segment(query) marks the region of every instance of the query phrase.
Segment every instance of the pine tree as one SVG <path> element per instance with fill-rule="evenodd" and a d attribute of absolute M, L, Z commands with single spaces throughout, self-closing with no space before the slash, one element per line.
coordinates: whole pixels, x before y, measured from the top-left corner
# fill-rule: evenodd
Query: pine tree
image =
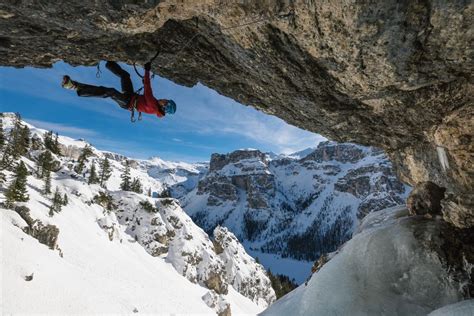
<path fill-rule="evenodd" d="M 4 185 L 6 181 L 6 177 L 5 173 L 2 173 L 4 172 L 0 170 L 0 188 L 3 188 L 3 184 Z"/>
<path fill-rule="evenodd" d="M 52 200 L 52 205 L 50 206 L 50 210 L 49 215 L 52 216 L 53 216 L 54 212 L 59 213 L 61 210 L 63 205 L 63 201 L 58 187 L 57 186 Z"/>
<path fill-rule="evenodd" d="M 21 156 L 26 155 L 30 146 L 30 138 L 31 138 L 30 134 L 30 130 L 25 124 L 21 129 L 19 134 L 18 151 Z"/>
<path fill-rule="evenodd" d="M 148 188 L 148 192 L 147 193 L 148 197 L 151 197 L 152 195 L 152 193 L 151 188 Z"/>
<path fill-rule="evenodd" d="M 15 162 L 19 160 L 20 156 L 28 154 L 29 145 L 30 141 L 30 131 L 28 127 L 22 124 L 21 117 L 19 114 L 16 114 L 13 124 L 13 127 L 10 131 L 8 138 L 8 143 L 4 146 L 2 159 L 0 163 L 0 168 L 6 168 L 13 171 L 15 167 Z M 5 139 L 3 141 L 5 144 Z M 3 128 L 2 133 L 3 135 Z"/>
<path fill-rule="evenodd" d="M 13 149 L 10 142 L 8 142 L 4 147 L 2 158 L 0 162 L 0 169 L 5 169 L 12 170 L 14 166 L 14 161 L 12 151 L 13 153 Z"/>
<path fill-rule="evenodd" d="M 102 161 L 100 166 L 99 179 L 99 183 L 102 188 L 106 188 L 106 183 L 110 177 L 112 173 L 112 169 L 111 168 L 110 163 L 107 157 L 105 157 Z"/>
<path fill-rule="evenodd" d="M 42 148 L 43 144 L 42 140 L 36 135 L 34 135 L 31 139 L 31 145 L 30 145 L 32 150 L 38 150 Z"/>
<path fill-rule="evenodd" d="M 11 152 L 13 160 L 18 160 L 20 156 L 25 155 L 28 151 L 29 144 L 30 132 L 28 127 L 23 125 L 21 121 L 21 116 L 17 113 L 15 117 L 14 125 L 10 132 L 9 142 L 12 147 L 12 152 Z"/>
<path fill-rule="evenodd" d="M 131 189 L 131 185 L 130 166 L 130 162 L 127 160 L 126 162 L 125 169 L 121 176 L 122 181 L 120 186 L 121 190 L 126 191 L 130 191 Z"/>
<path fill-rule="evenodd" d="M 82 150 L 80 155 L 78 159 L 78 164 L 75 169 L 76 173 L 81 174 L 83 171 L 88 158 L 93 154 L 92 149 L 89 145 L 86 145 Z"/>
<path fill-rule="evenodd" d="M 295 289 L 298 286 L 294 279 L 290 279 L 289 277 L 285 275 L 275 274 L 275 275 L 269 270 L 267 272 L 269 278 L 271 282 L 271 285 L 275 292 L 277 299 L 278 299 L 288 293 Z"/>
<path fill-rule="evenodd" d="M 59 144 L 59 140 L 58 133 L 53 133 L 53 131 L 49 131 L 44 134 L 44 144 L 46 148 L 56 155 L 60 156 L 61 154 Z M 54 134 L 54 138 L 53 140 L 53 136 Z"/>
<path fill-rule="evenodd" d="M 63 206 L 64 206 L 68 205 L 69 201 L 68 202 L 68 197 L 66 193 L 64 193 L 63 200 Z"/>
<path fill-rule="evenodd" d="M 57 131 L 55 134 L 55 137 L 53 145 L 53 150 L 54 148 L 53 153 L 54 153 L 59 156 L 61 156 L 61 153 L 59 143 L 59 137 Z"/>
<path fill-rule="evenodd" d="M 89 172 L 89 175 L 88 184 L 95 184 L 99 183 L 99 179 L 96 172 L 96 168 L 94 163 L 93 163 Z"/>
<path fill-rule="evenodd" d="M 134 178 L 130 186 L 130 190 L 136 193 L 140 193 L 139 194 L 143 193 L 142 185 L 138 178 Z"/>
<path fill-rule="evenodd" d="M 20 156 L 18 148 L 18 144 L 20 140 L 21 120 L 19 119 L 19 115 L 16 114 L 13 126 L 8 135 L 8 142 L 3 150 L 3 154 L 1 163 L 1 167 L 13 171 L 15 168 L 15 161 L 19 161 L 18 160 Z"/>
<path fill-rule="evenodd" d="M 43 178 L 45 177 L 47 172 L 52 171 L 53 163 L 53 157 L 50 151 L 46 150 L 43 152 L 38 156 L 37 165 L 36 171 L 38 178 Z"/>
<path fill-rule="evenodd" d="M 51 193 L 51 172 L 49 171 L 45 171 L 44 174 L 43 178 L 44 180 L 43 194 L 48 195 Z"/>
<path fill-rule="evenodd" d="M 3 127 L 3 121 L 4 120 L 0 119 L 0 150 L 2 149 L 5 144 L 6 141 L 5 138 Z"/>
<path fill-rule="evenodd" d="M 2 155 L 2 159 L 0 159 L 0 170 L 2 170 L 4 168 L 3 163 L 3 158 L 5 154 L 4 155 L 3 149 L 6 144 L 6 140 L 3 128 L 3 119 L 0 119 L 0 152 Z M 5 181 L 5 176 L 4 174 L 0 172 L 0 184 L 3 184 Z"/>
<path fill-rule="evenodd" d="M 7 207 L 12 207 L 14 202 L 28 202 L 29 198 L 26 185 L 27 181 L 28 170 L 22 160 L 16 168 L 14 176 L 15 176 L 13 180 L 7 189 L 5 193 Z"/>

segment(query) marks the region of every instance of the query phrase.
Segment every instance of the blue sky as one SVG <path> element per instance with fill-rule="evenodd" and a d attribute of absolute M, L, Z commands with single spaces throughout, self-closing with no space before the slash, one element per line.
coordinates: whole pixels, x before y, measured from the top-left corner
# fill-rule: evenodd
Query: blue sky
<path fill-rule="evenodd" d="M 114 101 L 107 99 L 79 98 L 74 91 L 62 89 L 60 83 L 62 76 L 67 73 L 75 80 L 96 85 L 110 86 L 120 90 L 119 79 L 107 71 L 103 62 L 101 64 L 101 77 L 96 79 L 96 67 L 74 67 L 60 61 L 50 69 L 0 67 L 0 112 L 19 112 L 25 120 L 38 127 L 49 129 L 74 138 L 83 138 L 99 149 L 112 151 L 136 158 L 146 158 L 157 156 L 167 160 L 188 161 L 207 161 L 213 152 L 225 153 L 242 148 L 252 148 L 279 153 L 288 153 L 315 146 L 324 138 L 316 134 L 296 128 L 273 116 L 269 116 L 250 107 L 242 105 L 200 84 L 191 88 L 180 86 L 158 76 L 151 82 L 155 97 L 175 100 L 178 106 L 176 114 L 161 119 L 144 114 L 142 122 L 130 123 L 129 112 L 118 107 Z M 141 81 L 130 66 L 122 65 L 132 75 L 135 89 L 141 87 Z"/>

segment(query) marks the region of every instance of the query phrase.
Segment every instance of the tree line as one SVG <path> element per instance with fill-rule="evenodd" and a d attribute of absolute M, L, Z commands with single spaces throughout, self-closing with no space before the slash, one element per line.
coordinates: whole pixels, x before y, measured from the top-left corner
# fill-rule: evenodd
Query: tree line
<path fill-rule="evenodd" d="M 30 173 L 26 164 L 21 158 L 29 155 L 30 149 L 40 151 L 35 160 L 36 166 L 32 174 L 43 181 L 42 193 L 46 196 L 52 195 L 52 187 L 51 180 L 53 172 L 59 170 L 61 166 L 59 159 L 62 155 L 58 134 L 51 131 L 44 133 L 42 142 L 38 137 L 31 137 L 31 132 L 27 125 L 23 124 L 20 115 L 16 114 L 13 120 L 13 126 L 6 134 L 3 127 L 3 114 L 0 112 L 0 187 L 4 188 L 5 200 L 4 206 L 11 209 L 16 202 L 27 202 L 29 198 L 27 187 L 27 178 Z M 94 153 L 91 146 L 87 145 L 81 150 L 73 169 L 79 175 L 87 176 L 87 184 L 98 184 L 102 189 L 107 189 L 107 182 L 112 174 L 112 166 L 107 156 L 101 159 L 96 167 L 96 160 L 91 163 L 88 171 L 86 166 Z M 143 194 L 143 186 L 138 177 L 131 178 L 131 162 L 127 159 L 121 177 L 120 190 L 130 191 Z M 66 194 L 61 194 L 57 186 L 51 199 L 50 216 L 60 211 L 62 206 L 67 205 L 68 199 Z M 7 183 L 6 171 L 12 172 L 11 180 Z M 147 193 L 151 197 L 151 187 Z"/>

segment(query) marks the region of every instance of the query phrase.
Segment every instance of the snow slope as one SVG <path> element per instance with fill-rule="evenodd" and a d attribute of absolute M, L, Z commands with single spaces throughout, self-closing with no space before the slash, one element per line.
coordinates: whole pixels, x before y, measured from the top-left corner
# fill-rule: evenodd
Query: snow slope
<path fill-rule="evenodd" d="M 154 198 L 145 195 L 119 190 L 125 157 L 93 148 L 94 155 L 88 160 L 84 173 L 79 175 L 74 172 L 75 159 L 87 142 L 60 136 L 61 149 L 66 155 L 62 157 L 53 157 L 62 163 L 58 171 L 52 173 L 52 189 L 58 187 L 62 195 L 67 194 L 70 203 L 52 217 L 48 215 L 51 198 L 42 194 L 43 181 L 32 175 L 28 176 L 28 192 L 31 199 L 26 203 L 18 203 L 29 208 L 29 217 L 46 225 L 53 225 L 59 229 L 57 244 L 51 249 L 23 231 L 30 224 L 14 210 L 0 209 L 2 216 L 2 312 L 6 314 L 13 313 L 73 313 L 90 314 L 139 312 L 157 314 L 215 314 L 229 307 L 232 314 L 255 315 L 275 299 L 273 289 L 269 288 L 263 301 L 258 294 L 248 298 L 239 293 L 226 278 L 228 274 L 222 261 L 215 253 L 211 240 L 181 209 L 175 200 Z M 155 161 L 132 161 L 131 176 L 139 178 L 146 194 L 148 188 L 158 193 L 171 184 L 175 184 L 182 180 L 172 175 L 164 181 L 153 173 L 161 167 L 181 173 L 185 169 L 197 176 L 200 166 Z M 99 161 L 106 156 L 110 159 L 112 175 L 107 184 L 108 190 L 87 183 L 89 169 L 93 162 L 98 167 Z M 163 225 L 169 233 L 167 250 L 154 256 L 143 240 L 151 236 L 154 224 Z M 199 282 L 198 278 L 212 270 L 212 261 L 222 267 L 222 282 L 227 289 L 217 294 L 211 283 Z M 114 206 L 109 211 L 94 199 L 101 192 L 109 193 Z M 39 149 L 22 158 L 32 174 Z M 156 209 L 157 214 L 150 214 L 139 205 L 146 200 Z M 33 137 L 41 139 L 45 131 L 29 125 Z M 8 129 L 12 127 L 12 115 L 3 115 L 3 125 Z M 245 267 L 250 270 L 262 269 L 253 259 Z M 263 274 L 258 277 L 264 284 L 268 278 Z M 34 277 L 30 282 L 24 279 L 30 275 Z M 11 179 L 12 173 L 7 171 L 7 178 Z M 4 198 L 0 191 L 0 203 Z M 201 260 L 195 263 L 191 258 Z"/>
<path fill-rule="evenodd" d="M 105 232 L 95 223 L 102 212 L 93 212 L 79 208 L 68 208 L 58 215 L 54 222 L 60 228 L 59 243 L 64 256 L 60 258 L 58 251 L 52 251 L 11 223 L 23 226 L 21 218 L 13 211 L 0 209 L 2 216 L 2 281 L 3 295 L 2 314 L 31 314 L 35 313 L 54 314 L 79 313 L 83 314 L 130 313 L 135 309 L 142 313 L 192 313 L 215 314 L 201 299 L 208 290 L 190 282 L 178 274 L 171 265 L 158 258 L 151 257 L 138 243 L 110 241 Z M 259 310 L 249 302 L 241 312 L 246 313 L 253 313 Z M 33 280 L 28 282 L 23 278 L 33 273 Z"/>

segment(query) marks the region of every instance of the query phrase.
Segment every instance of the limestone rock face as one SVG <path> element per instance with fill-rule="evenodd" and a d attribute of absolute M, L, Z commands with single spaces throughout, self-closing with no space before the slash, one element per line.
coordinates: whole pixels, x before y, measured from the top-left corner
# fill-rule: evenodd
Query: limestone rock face
<path fill-rule="evenodd" d="M 170 198 L 153 199 L 132 193 L 115 192 L 113 196 L 118 209 L 97 222 L 109 234 L 109 238 L 131 238 L 143 246 L 147 252 L 153 256 L 165 258 L 178 272 L 192 282 L 197 283 L 209 289 L 204 299 L 209 306 L 216 309 L 218 313 L 226 311 L 229 307 L 223 296 L 232 288 L 260 306 L 266 307 L 275 300 L 275 295 L 270 282 L 263 267 L 247 254 L 235 236 L 223 228 L 215 231 L 215 240 L 211 241 L 209 237 L 203 230 L 196 226 L 181 208 L 177 200 Z M 114 234 L 120 225 L 125 226 L 126 235 Z M 144 207 L 147 200 L 150 206 Z"/>
<path fill-rule="evenodd" d="M 214 231 L 214 246 L 218 255 L 224 263 L 226 268 L 227 281 L 240 293 L 263 306 L 270 305 L 276 300 L 275 292 L 272 288 L 271 282 L 264 268 L 251 257 L 247 253 L 236 237 L 225 227 L 218 226 Z"/>
<path fill-rule="evenodd" d="M 287 0 L 259 1 L 189 0 L 177 2 L 172 1 L 84 0 L 60 4 L 52 0 L 35 1 L 31 0 L 19 1 L 6 0 L 0 6 L 0 65 L 22 67 L 27 65 L 46 67 L 61 59 L 75 65 L 94 65 L 100 60 L 114 60 L 144 64 L 160 48 L 161 53 L 152 66 L 155 72 L 180 84 L 190 86 L 199 82 L 231 98 L 283 119 L 289 123 L 339 141 L 351 141 L 385 148 L 403 180 L 412 185 L 422 181 L 432 181 L 457 196 L 453 201 L 470 201 L 474 185 L 472 158 L 473 114 L 473 69 L 472 54 L 474 7 L 469 1 L 399 1 L 359 2 Z M 467 220 L 462 225 L 468 226 L 473 221 Z M 243 28 L 234 26 L 251 23 Z"/>
<path fill-rule="evenodd" d="M 23 206 L 18 206 L 14 209 L 26 223 L 28 225 L 23 228 L 24 232 L 30 235 L 35 238 L 41 243 L 48 246 L 50 249 L 54 250 L 57 245 L 57 241 L 59 234 L 59 230 L 57 226 L 49 224 L 45 225 L 39 220 L 34 220 L 30 215 L 30 211 L 27 207 Z"/>
<path fill-rule="evenodd" d="M 441 214 L 441 201 L 444 197 L 445 193 L 445 189 L 438 186 L 432 182 L 428 181 L 417 184 L 410 194 L 407 200 L 407 207 L 411 215 L 421 215 L 430 214 L 432 215 Z"/>

